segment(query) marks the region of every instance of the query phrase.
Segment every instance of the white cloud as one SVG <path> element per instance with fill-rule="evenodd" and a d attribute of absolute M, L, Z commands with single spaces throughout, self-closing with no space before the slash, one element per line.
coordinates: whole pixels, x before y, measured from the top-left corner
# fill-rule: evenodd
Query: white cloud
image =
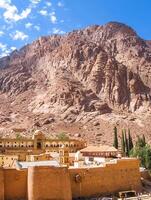
<path fill-rule="evenodd" d="M 35 25 L 34 27 L 38 32 L 40 30 L 40 26 Z"/>
<path fill-rule="evenodd" d="M 0 42 L 0 49 L 1 53 L 0 54 L 0 58 L 3 57 L 7 56 L 11 51 L 8 49 L 7 44 L 4 44 Z"/>
<path fill-rule="evenodd" d="M 32 25 L 33 24 L 29 22 L 25 24 L 25 26 L 27 29 L 31 27 Z"/>
<path fill-rule="evenodd" d="M 16 50 L 16 47 L 12 46 L 10 49 L 13 51 Z"/>
<path fill-rule="evenodd" d="M 5 56 L 9 54 L 10 54 L 11 50 L 10 49 L 6 49 L 5 52 L 2 52 L 6 55 Z"/>
<path fill-rule="evenodd" d="M 0 42 L 0 58 L 7 56 L 13 51 L 17 48 L 13 46 L 9 48 L 8 48 L 7 44 L 4 44 Z"/>
<path fill-rule="evenodd" d="M 50 2 L 45 2 L 45 3 L 48 7 L 52 6 L 52 3 Z"/>
<path fill-rule="evenodd" d="M 28 17 L 28 16 L 31 12 L 31 8 L 25 8 L 27 9 L 23 10 L 20 16 L 20 19 L 23 19 Z"/>
<path fill-rule="evenodd" d="M 7 56 L 8 54 L 4 52 L 3 51 L 0 55 L 0 58 Z"/>
<path fill-rule="evenodd" d="M 2 31 L 0 31 L 0 37 L 4 35 L 4 32 Z"/>
<path fill-rule="evenodd" d="M 47 10 L 40 10 L 39 13 L 44 16 L 47 16 L 48 14 Z"/>
<path fill-rule="evenodd" d="M 10 34 L 11 38 L 14 40 L 23 40 L 28 39 L 28 35 L 27 35 L 24 33 L 20 31 L 16 30 L 13 34 Z"/>
<path fill-rule="evenodd" d="M 53 28 L 52 31 L 53 34 L 63 34 L 66 33 L 58 28 Z"/>
<path fill-rule="evenodd" d="M 62 2 L 59 1 L 57 4 L 58 7 L 63 7 L 64 6 Z"/>
<path fill-rule="evenodd" d="M 0 42 L 0 48 L 3 53 L 7 48 L 7 45 Z"/>
<path fill-rule="evenodd" d="M 31 3 L 36 4 L 40 3 L 41 0 L 30 0 Z"/>
<path fill-rule="evenodd" d="M 27 18 L 28 16 L 31 12 L 31 8 L 27 8 L 24 10 L 19 14 L 18 11 L 17 7 L 11 3 L 11 0 L 0 0 L 0 8 L 4 9 L 5 10 L 3 14 L 3 16 L 6 22 L 7 21 L 14 21 L 16 22 L 23 19 Z"/>
<path fill-rule="evenodd" d="M 50 20 L 54 25 L 57 21 L 57 18 L 55 12 L 51 12 L 53 13 L 50 13 Z"/>
<path fill-rule="evenodd" d="M 54 25 L 55 24 L 57 20 L 56 16 L 52 15 L 51 17 L 51 21 Z"/>
<path fill-rule="evenodd" d="M 4 8 L 8 6 L 11 2 L 10 0 L 1 0 L 0 3 L 0 7 Z"/>

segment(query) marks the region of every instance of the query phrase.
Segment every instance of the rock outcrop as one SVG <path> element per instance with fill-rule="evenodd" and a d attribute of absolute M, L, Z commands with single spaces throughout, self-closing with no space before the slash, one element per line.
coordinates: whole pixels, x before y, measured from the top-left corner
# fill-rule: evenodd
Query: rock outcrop
<path fill-rule="evenodd" d="M 115 124 L 121 120 L 120 124 L 127 122 L 128 118 L 133 116 L 140 117 L 139 125 L 146 124 L 146 118 L 150 117 L 151 106 L 151 48 L 150 41 L 146 41 L 139 37 L 133 29 L 123 24 L 115 22 L 111 22 L 103 26 L 93 26 L 80 30 L 74 31 L 63 36 L 57 35 L 42 37 L 19 50 L 14 51 L 11 55 L 0 59 L 0 101 L 1 106 L 0 110 L 4 116 L 0 118 L 1 124 L 5 127 L 9 127 L 14 123 L 15 126 L 20 126 L 20 124 L 25 124 L 30 127 L 33 124 L 41 124 L 52 127 L 52 124 L 62 121 L 68 124 L 74 123 L 89 124 L 99 124 L 95 128 L 101 127 L 101 120 L 105 120 L 109 123 Z M 108 120 L 108 115 L 113 116 L 115 115 L 119 117 L 112 117 L 114 120 Z M 6 105 L 3 105 L 1 102 L 5 103 L 7 97 Z M 48 124 L 49 118 L 53 119 Z M 124 118 L 123 119 L 123 115 L 129 116 Z M 10 120 L 5 120 L 7 116 Z M 39 117 L 39 123 L 37 120 Z"/>

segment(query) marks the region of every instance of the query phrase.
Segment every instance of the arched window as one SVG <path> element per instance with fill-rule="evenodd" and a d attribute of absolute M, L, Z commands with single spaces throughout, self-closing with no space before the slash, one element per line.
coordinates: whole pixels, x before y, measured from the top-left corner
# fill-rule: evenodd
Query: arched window
<path fill-rule="evenodd" d="M 57 147 L 57 143 L 54 142 L 52 143 L 53 147 Z"/>
<path fill-rule="evenodd" d="M 73 144 L 71 142 L 70 147 L 73 147 Z"/>

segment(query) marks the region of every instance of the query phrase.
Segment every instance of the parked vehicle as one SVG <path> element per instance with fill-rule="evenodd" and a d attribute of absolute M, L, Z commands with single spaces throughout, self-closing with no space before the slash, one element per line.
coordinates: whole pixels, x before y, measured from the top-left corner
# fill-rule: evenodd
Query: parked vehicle
<path fill-rule="evenodd" d="M 124 198 L 132 197 L 136 197 L 136 191 L 132 190 L 130 191 L 123 191 L 119 192 L 119 196 L 121 199 Z"/>

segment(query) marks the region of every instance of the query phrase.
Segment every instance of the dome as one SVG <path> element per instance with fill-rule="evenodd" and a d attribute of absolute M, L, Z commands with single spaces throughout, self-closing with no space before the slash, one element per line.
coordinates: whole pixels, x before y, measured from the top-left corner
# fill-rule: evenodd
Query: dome
<path fill-rule="evenodd" d="M 44 134 L 41 132 L 43 131 L 38 130 L 37 129 L 34 133 L 34 135 Z"/>
<path fill-rule="evenodd" d="M 43 139 L 45 137 L 43 132 L 39 130 L 36 130 L 33 135 L 32 139 L 36 139 L 35 138 L 39 139 Z"/>

